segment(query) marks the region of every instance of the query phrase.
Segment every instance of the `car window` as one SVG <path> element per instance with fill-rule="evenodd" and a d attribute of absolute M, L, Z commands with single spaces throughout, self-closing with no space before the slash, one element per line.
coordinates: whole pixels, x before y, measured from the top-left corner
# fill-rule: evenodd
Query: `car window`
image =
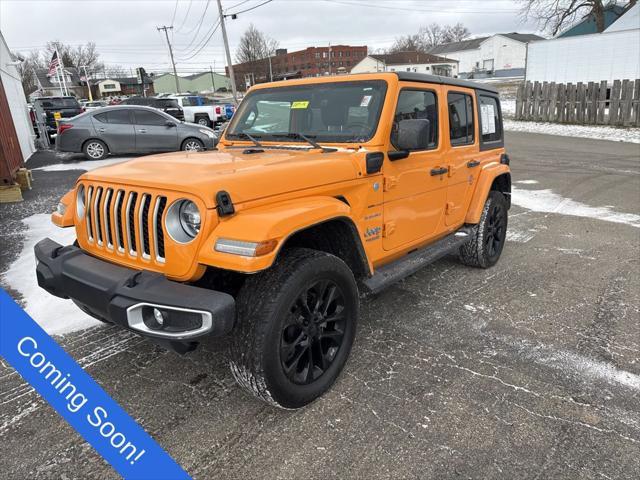
<path fill-rule="evenodd" d="M 110 124 L 131 124 L 131 120 L 128 110 L 114 110 L 109 112 L 108 113 L 108 119 Z"/>
<path fill-rule="evenodd" d="M 163 125 L 168 121 L 164 117 L 155 113 L 149 111 L 143 110 L 135 110 L 135 121 L 137 125 Z"/>
<path fill-rule="evenodd" d="M 50 98 L 52 99 L 40 100 L 40 102 L 43 108 L 51 109 L 56 108 L 80 108 L 78 101 L 72 98 Z"/>
<path fill-rule="evenodd" d="M 479 96 L 480 106 L 480 113 L 479 113 L 481 129 L 481 137 L 483 143 L 502 141 L 502 127 L 498 102 L 495 97 L 481 95 Z"/>
<path fill-rule="evenodd" d="M 175 108 L 179 107 L 178 101 L 174 99 L 164 99 L 162 100 L 157 100 L 153 102 L 152 106 L 156 108 Z"/>
<path fill-rule="evenodd" d="M 448 100 L 449 120 L 451 145 L 455 146 L 473 144 L 474 140 L 474 119 L 472 99 L 470 95 L 459 93 L 448 93 Z"/>
<path fill-rule="evenodd" d="M 438 143 L 438 121 L 437 102 L 435 93 L 431 91 L 415 90 L 402 90 L 399 96 L 393 123 L 391 138 L 392 144 L 396 144 L 398 125 L 401 120 L 412 119 L 424 119 L 429 120 L 430 124 L 428 143 L 428 149 L 436 148 Z"/>

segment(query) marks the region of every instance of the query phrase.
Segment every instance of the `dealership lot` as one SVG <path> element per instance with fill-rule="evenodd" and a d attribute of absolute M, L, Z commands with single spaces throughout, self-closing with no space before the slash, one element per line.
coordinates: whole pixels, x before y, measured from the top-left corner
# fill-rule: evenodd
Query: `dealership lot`
<path fill-rule="evenodd" d="M 62 336 L 59 343 L 195 478 L 347 478 L 609 478 L 640 478 L 640 145 L 513 132 L 506 135 L 515 185 L 507 246 L 499 265 L 489 270 L 468 269 L 451 257 L 432 265 L 380 295 L 363 301 L 358 334 L 348 366 L 333 390 L 306 409 L 290 413 L 262 405 L 238 389 L 226 365 L 221 342 L 179 358 L 131 334 L 104 325 Z M 5 478 L 117 478 L 114 472 L 8 365 L 0 366 L 0 470 Z M 29 217 L 49 212 L 82 171 L 63 166 L 34 171 L 35 190 L 25 194 L 25 203 L 0 205 L 0 222 L 8 227 L 0 233 L 0 272 L 8 271 L 21 254 L 23 242 L 30 242 Z M 2 278 L 3 286 L 28 308 L 33 296 Z M 30 169 L 61 162 L 41 154 L 30 163 Z"/>

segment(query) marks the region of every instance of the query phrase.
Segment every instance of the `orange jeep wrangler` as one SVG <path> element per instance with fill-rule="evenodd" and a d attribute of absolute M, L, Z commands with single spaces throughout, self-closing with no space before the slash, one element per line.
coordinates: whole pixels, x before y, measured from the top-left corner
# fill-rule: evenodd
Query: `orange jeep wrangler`
<path fill-rule="evenodd" d="M 345 366 L 355 336 L 360 294 L 376 293 L 447 254 L 456 252 L 463 264 L 487 269 L 499 260 L 505 241 L 511 186 L 509 159 L 504 150 L 501 109 L 497 92 L 490 87 L 455 79 L 402 72 L 291 80 L 255 86 L 247 93 L 215 152 L 179 152 L 148 156 L 85 173 L 62 199 L 51 220 L 60 227 L 75 227 L 77 243 L 64 247 L 46 238 L 36 245 L 38 284 L 53 295 L 71 299 L 87 314 L 138 333 L 182 354 L 221 335 L 231 335 L 229 353 L 231 371 L 240 385 L 262 400 L 284 408 L 301 408 L 328 390 Z"/>

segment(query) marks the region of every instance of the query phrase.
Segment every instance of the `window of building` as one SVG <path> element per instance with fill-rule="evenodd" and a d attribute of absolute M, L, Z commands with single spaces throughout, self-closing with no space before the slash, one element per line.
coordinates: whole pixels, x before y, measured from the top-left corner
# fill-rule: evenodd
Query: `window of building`
<path fill-rule="evenodd" d="M 426 139 L 427 149 L 433 149 L 437 148 L 438 142 L 438 118 L 437 101 L 435 93 L 431 91 L 417 90 L 408 90 L 406 89 L 401 91 L 399 96 L 393 123 L 392 128 L 391 140 L 392 144 L 396 145 L 398 127 L 401 120 L 409 120 L 424 119 L 429 121 L 429 129 L 428 138 Z"/>
<path fill-rule="evenodd" d="M 451 146 L 455 146 L 473 144 L 474 140 L 474 118 L 472 96 L 460 93 L 448 93 L 448 100 L 449 122 Z"/>
<path fill-rule="evenodd" d="M 322 52 L 322 58 L 327 58 L 328 56 L 328 52 Z"/>
<path fill-rule="evenodd" d="M 320 52 L 316 52 L 315 54 L 315 58 L 321 58 L 321 56 Z"/>
<path fill-rule="evenodd" d="M 480 95 L 479 98 L 479 104 L 480 110 L 479 115 L 481 130 L 481 134 L 482 144 L 486 143 L 497 142 L 502 143 L 502 130 L 503 132 L 498 102 L 495 97 Z"/>

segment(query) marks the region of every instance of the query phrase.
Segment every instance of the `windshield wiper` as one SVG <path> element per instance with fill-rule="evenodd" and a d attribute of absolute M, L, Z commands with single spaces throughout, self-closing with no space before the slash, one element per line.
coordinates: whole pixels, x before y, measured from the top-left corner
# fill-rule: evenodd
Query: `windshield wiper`
<path fill-rule="evenodd" d="M 276 137 L 280 137 L 294 139 L 301 139 L 305 141 L 310 144 L 314 148 L 322 150 L 323 153 L 330 153 L 338 150 L 335 148 L 324 147 L 319 144 L 314 140 L 315 136 L 311 136 L 300 133 L 293 132 L 286 134 L 277 134 L 272 136 Z"/>
<path fill-rule="evenodd" d="M 256 147 L 263 148 L 263 145 L 256 139 L 258 138 L 262 138 L 257 136 L 253 136 L 245 132 L 239 132 L 241 133 L 233 134 L 238 138 L 245 138 L 253 142 Z"/>

